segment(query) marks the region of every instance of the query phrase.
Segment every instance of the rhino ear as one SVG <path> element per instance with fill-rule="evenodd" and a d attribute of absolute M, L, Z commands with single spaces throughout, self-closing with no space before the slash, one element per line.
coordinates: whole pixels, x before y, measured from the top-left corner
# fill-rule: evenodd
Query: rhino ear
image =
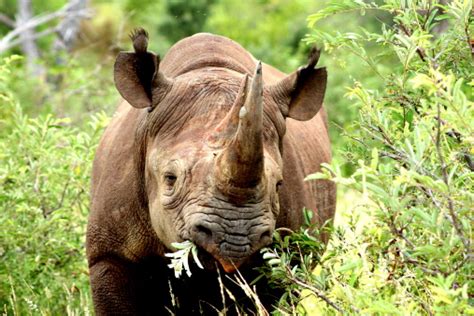
<path fill-rule="evenodd" d="M 160 85 L 168 86 L 169 82 L 159 71 L 159 57 L 152 53 L 147 51 L 148 41 L 148 34 L 145 30 L 140 28 L 134 31 L 130 36 L 135 52 L 120 52 L 116 59 L 114 67 L 114 79 L 116 87 L 123 98 L 134 107 L 138 108 L 153 107 L 153 89 Z"/>
<path fill-rule="evenodd" d="M 124 99 L 134 107 L 139 108 L 144 108 L 152 105 L 151 83 L 155 70 L 153 59 L 157 59 L 150 52 L 143 56 L 141 56 L 135 53 L 120 52 L 116 60 L 114 68 L 114 80 L 117 89 Z"/>
<path fill-rule="evenodd" d="M 308 62 L 306 66 L 299 69 L 286 77 L 279 82 L 269 87 L 269 92 L 280 107 L 280 109 L 285 117 L 289 117 L 297 120 L 304 121 L 308 120 L 315 116 L 322 106 L 326 88 L 327 80 L 327 72 L 325 68 L 314 68 L 320 56 L 320 51 L 315 48 L 313 48 L 310 54 Z"/>

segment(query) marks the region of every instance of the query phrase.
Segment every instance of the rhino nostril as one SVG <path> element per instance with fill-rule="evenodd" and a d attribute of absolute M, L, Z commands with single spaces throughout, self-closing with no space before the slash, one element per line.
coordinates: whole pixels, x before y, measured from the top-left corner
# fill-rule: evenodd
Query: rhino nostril
<path fill-rule="evenodd" d="M 203 234 L 207 237 L 212 237 L 212 231 L 208 228 L 202 225 L 199 225 L 199 224 L 195 226 L 196 232 L 199 233 Z"/>
<path fill-rule="evenodd" d="M 272 239 L 272 235 L 271 230 L 265 230 L 260 236 L 260 243 L 266 245 L 271 243 Z"/>

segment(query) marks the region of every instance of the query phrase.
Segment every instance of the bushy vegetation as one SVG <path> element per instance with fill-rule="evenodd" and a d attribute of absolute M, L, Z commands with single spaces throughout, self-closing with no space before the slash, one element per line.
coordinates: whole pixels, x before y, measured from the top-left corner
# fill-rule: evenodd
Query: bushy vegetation
<path fill-rule="evenodd" d="M 0 98 L 2 99 L 0 141 L 0 203 L 2 212 L 0 218 L 0 303 L 3 312 L 9 315 L 39 314 L 52 315 L 65 314 L 88 314 L 91 308 L 84 248 L 84 239 L 89 203 L 89 175 L 91 171 L 91 161 L 100 133 L 108 120 L 105 114 L 97 114 L 88 118 L 88 122 L 79 128 L 72 125 L 70 119 L 46 114 L 33 118 L 24 114 L 20 104 L 7 86 L 11 77 L 12 63 L 18 62 L 19 57 L 14 56 L 4 60 L 0 67 Z"/>
<path fill-rule="evenodd" d="M 318 242 L 304 231 L 279 242 L 277 248 L 266 252 L 276 284 L 283 281 L 287 292 L 280 307 L 288 313 L 333 314 L 338 313 L 396 315 L 418 314 L 439 315 L 473 314 L 472 218 L 474 206 L 474 173 L 473 156 L 474 108 L 472 87 L 474 82 L 470 35 L 473 30 L 470 1 L 454 1 L 448 5 L 435 4 L 431 1 L 416 3 L 387 1 L 382 5 L 335 1 L 309 18 L 311 26 L 334 14 L 344 14 L 349 10 L 366 11 L 370 10 L 385 11 L 393 16 L 391 25 L 381 24 L 380 32 L 311 32 L 306 41 L 324 43 L 326 49 L 351 53 L 375 72 L 384 88 L 374 90 L 356 81 L 348 88 L 345 97 L 358 105 L 359 117 L 345 133 L 352 139 L 344 153 L 345 159 L 357 165 L 351 176 L 345 176 L 337 164 L 324 166 L 324 172 L 308 176 L 307 180 L 330 179 L 338 183 L 340 189 L 350 188 L 343 198 L 352 202 L 338 200 L 342 204 L 331 239 L 321 258 L 317 256 Z M 370 55 L 365 48 L 367 44 L 381 46 L 381 56 Z M 449 23 L 449 29 L 441 34 L 432 30 L 442 21 Z M 388 61 L 391 68 L 390 75 L 379 71 Z M 298 297 L 314 296 L 297 305 Z"/>
<path fill-rule="evenodd" d="M 85 22 L 76 49 L 68 54 L 51 51 L 52 36 L 37 40 L 44 53 L 40 61 L 47 69 L 46 77 L 37 78 L 28 74 L 22 56 L 1 57 L 0 69 L 0 310 L 7 315 L 86 315 L 92 313 L 84 246 L 89 200 L 89 178 L 93 154 L 99 138 L 119 98 L 113 86 L 111 71 L 116 50 L 129 48 L 128 32 L 135 26 L 144 26 L 151 33 L 151 48 L 162 54 L 175 40 L 198 31 L 207 31 L 229 36 L 247 48 L 257 57 L 286 71 L 291 71 L 303 63 L 310 44 L 322 47 L 324 52 L 320 63 L 328 67 L 329 79 L 326 101 L 330 116 L 335 160 L 319 174 L 309 176 L 308 181 L 321 178 L 331 179 L 339 184 L 338 214 L 334 225 L 327 225 L 332 235 L 327 246 L 308 233 L 314 228 L 307 228 L 288 237 L 276 236 L 274 248 L 266 250 L 269 273 L 275 285 L 286 289 L 277 313 L 302 314 L 417 314 L 440 315 L 472 314 L 472 232 L 474 145 L 473 63 L 470 42 L 473 36 L 472 1 L 454 0 L 446 5 L 433 1 L 384 1 L 377 4 L 360 1 L 329 1 L 320 5 L 308 0 L 286 1 L 279 0 L 243 1 L 212 0 L 186 1 L 123 0 L 114 2 L 92 1 L 95 17 Z M 38 13 L 59 9 L 65 0 L 35 2 L 34 11 Z M 1 12 L 14 16 L 16 1 L 0 1 Z M 0 31 L 4 35 L 9 29 L 1 26 Z M 21 53 L 17 47 L 9 53 Z"/>

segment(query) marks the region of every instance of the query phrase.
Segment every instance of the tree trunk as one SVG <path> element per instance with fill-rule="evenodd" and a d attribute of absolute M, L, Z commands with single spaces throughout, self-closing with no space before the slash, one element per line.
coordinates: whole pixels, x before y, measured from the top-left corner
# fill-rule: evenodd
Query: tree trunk
<path fill-rule="evenodd" d="M 26 57 L 28 70 L 32 75 L 36 76 L 40 76 L 44 75 L 45 71 L 44 67 L 37 63 L 40 56 L 40 54 L 34 38 L 34 28 L 30 28 L 20 33 L 21 47 L 23 52 Z M 25 23 L 33 17 L 32 13 L 31 0 L 18 0 L 18 15 L 16 21 L 17 27 Z"/>
<path fill-rule="evenodd" d="M 53 45 L 56 50 L 62 50 L 71 51 L 79 34 L 81 21 L 84 17 L 79 15 L 73 14 L 68 14 L 60 24 L 60 27 L 58 33 L 58 37 Z M 88 4 L 88 0 L 69 0 L 68 5 L 69 5 L 68 12 L 79 12 L 85 9 Z"/>

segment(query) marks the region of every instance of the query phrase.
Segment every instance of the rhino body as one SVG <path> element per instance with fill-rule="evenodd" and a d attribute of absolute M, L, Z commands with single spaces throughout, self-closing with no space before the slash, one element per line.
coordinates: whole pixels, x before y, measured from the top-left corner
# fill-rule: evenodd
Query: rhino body
<path fill-rule="evenodd" d="M 241 46 L 229 39 L 211 34 L 198 34 L 182 40 L 173 46 L 162 61 L 147 50 L 148 37 L 145 31 L 139 30 L 132 36 L 135 52 L 119 53 L 114 70 L 116 86 L 124 98 L 101 139 L 94 162 L 92 180 L 92 202 L 87 235 L 87 251 L 95 310 L 98 315 L 163 315 L 170 312 L 183 315 L 215 313 L 225 307 L 232 311 L 234 302 L 227 297 L 224 307 L 217 278 L 218 272 L 247 312 L 253 308 L 235 286 L 224 277 L 238 269 L 250 283 L 256 274 L 253 268 L 262 264 L 257 251 L 270 242 L 275 227 L 283 227 L 296 231 L 303 223 L 302 208 L 314 210 L 313 219 L 321 224 L 334 217 L 335 206 L 335 186 L 327 181 L 303 181 L 305 176 L 320 170 L 320 164 L 331 160 L 326 114 L 322 106 L 327 74 L 324 69 L 313 69 L 318 57 L 313 55 L 306 67 L 287 75 L 265 64 L 261 65 Z M 164 254 L 174 250 L 171 243 L 190 240 L 199 246 L 199 255 L 206 269 L 191 268 L 193 276 L 176 279 Z M 256 287 L 263 303 L 269 308 L 278 298 L 279 290 L 270 290 L 263 279 Z"/>

